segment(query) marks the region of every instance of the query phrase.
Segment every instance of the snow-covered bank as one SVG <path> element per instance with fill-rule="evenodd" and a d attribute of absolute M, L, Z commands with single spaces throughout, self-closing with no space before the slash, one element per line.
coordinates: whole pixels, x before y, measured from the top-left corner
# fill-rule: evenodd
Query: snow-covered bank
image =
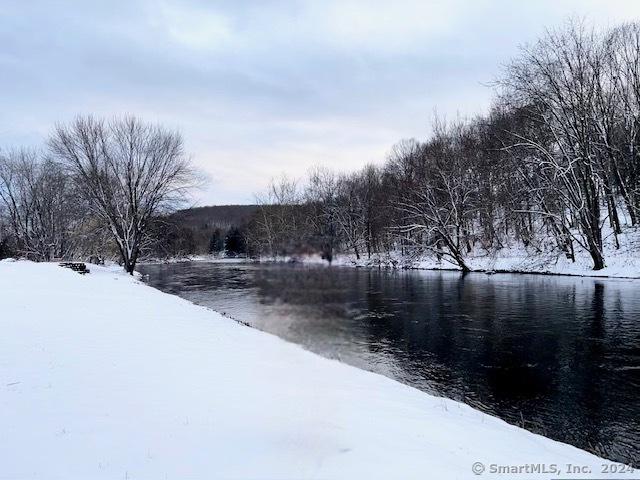
<path fill-rule="evenodd" d="M 434 397 L 388 379 L 316 356 L 270 335 L 240 325 L 213 312 L 157 290 L 107 268 L 91 267 L 93 273 L 83 276 L 49 263 L 0 262 L 0 478 L 376 478 L 476 478 L 471 468 L 480 461 L 486 470 L 481 478 L 552 478 L 556 474 L 490 474 L 491 465 L 527 470 L 533 468 L 560 469 L 562 478 L 640 478 L 640 474 L 603 473 L 602 466 L 610 463 L 578 449 L 530 433 L 453 401 Z M 582 469 L 567 475 L 567 463 Z"/>
<path fill-rule="evenodd" d="M 574 260 L 570 260 L 551 239 L 546 239 L 528 247 L 512 239 L 500 248 L 486 250 L 479 244 L 474 245 L 470 251 L 464 251 L 464 262 L 471 271 L 482 272 L 523 273 L 620 278 L 640 278 L 640 228 L 626 225 L 623 229 L 623 233 L 614 236 L 609 225 L 604 225 L 603 230 L 603 252 L 606 265 L 604 269 L 593 271 L 593 259 L 585 249 L 575 243 Z M 416 247 L 382 253 L 374 253 L 370 256 L 360 253 L 359 258 L 353 253 L 334 254 L 332 264 L 342 266 L 372 267 L 435 270 L 457 270 L 461 269 L 451 256 L 442 255 L 439 259 L 433 252 Z M 272 262 L 289 262 L 293 261 L 302 263 L 329 264 L 318 255 L 293 255 L 278 258 L 264 257 L 261 261 Z M 207 256 L 194 259 L 200 261 L 207 261 Z"/>
<path fill-rule="evenodd" d="M 491 254 L 475 252 L 464 258 L 471 271 L 484 272 L 546 274 L 593 277 L 624 278 L 640 278 L 640 259 L 633 249 L 625 248 L 608 252 L 606 267 L 597 271 L 593 271 L 590 257 L 581 251 L 576 251 L 576 260 L 572 261 L 556 252 L 542 252 L 534 254 L 523 248 L 506 248 Z M 431 255 L 404 256 L 397 251 L 386 254 L 374 254 L 370 257 L 363 255 L 358 258 L 352 254 L 339 254 L 334 257 L 331 265 L 346 266 L 395 268 L 433 270 L 460 270 L 459 266 L 445 259 L 438 259 Z M 261 259 L 267 262 L 297 262 L 311 264 L 329 264 L 318 255 L 297 255 L 293 256 Z M 208 261 L 203 256 L 193 261 Z"/>

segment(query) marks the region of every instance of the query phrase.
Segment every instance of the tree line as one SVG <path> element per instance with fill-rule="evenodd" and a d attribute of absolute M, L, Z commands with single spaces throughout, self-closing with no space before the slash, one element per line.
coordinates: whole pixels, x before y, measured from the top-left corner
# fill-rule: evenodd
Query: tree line
<path fill-rule="evenodd" d="M 470 269 L 468 260 L 471 253 L 490 254 L 516 244 L 532 254 L 552 251 L 575 262 L 577 252 L 587 252 L 594 270 L 605 268 L 607 248 L 619 248 L 622 230 L 635 228 L 640 219 L 640 23 L 629 23 L 601 32 L 574 21 L 562 29 L 550 31 L 532 45 L 522 48 L 520 54 L 505 66 L 495 83 L 495 97 L 489 113 L 474 118 L 448 122 L 436 118 L 432 135 L 425 141 L 407 140 L 396 143 L 383 166 L 370 165 L 355 173 L 343 174 L 316 167 L 302 184 L 285 178 L 274 182 L 261 200 L 246 235 L 250 251 L 255 255 L 278 256 L 317 251 L 330 261 L 336 252 L 347 252 L 358 258 L 398 251 L 406 258 L 427 254 L 449 261 L 465 271 Z"/>
<path fill-rule="evenodd" d="M 181 204 L 187 193 L 197 182 L 197 176 L 184 149 L 182 136 L 161 126 L 149 124 L 132 116 L 108 120 L 82 115 L 70 123 L 56 126 L 42 149 L 18 149 L 0 152 L 0 257 L 14 255 L 40 261 L 59 259 L 96 258 L 112 255 L 118 258 L 126 271 L 132 274 L 139 257 L 167 236 L 157 234 L 163 231 L 163 216 Z"/>

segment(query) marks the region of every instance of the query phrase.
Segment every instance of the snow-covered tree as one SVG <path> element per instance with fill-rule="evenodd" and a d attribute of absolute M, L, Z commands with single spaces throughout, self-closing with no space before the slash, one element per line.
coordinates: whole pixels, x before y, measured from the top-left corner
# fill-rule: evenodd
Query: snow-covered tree
<path fill-rule="evenodd" d="M 184 151 L 182 138 L 180 134 L 161 127 L 145 123 L 134 117 L 117 118 L 109 121 L 88 116 L 76 118 L 70 125 L 58 125 L 49 141 L 51 151 L 73 177 L 87 200 L 93 214 L 103 222 L 117 245 L 125 270 L 132 274 L 145 243 L 150 222 L 154 216 L 175 208 L 183 199 L 188 189 L 192 187 L 196 178 L 189 159 Z"/>

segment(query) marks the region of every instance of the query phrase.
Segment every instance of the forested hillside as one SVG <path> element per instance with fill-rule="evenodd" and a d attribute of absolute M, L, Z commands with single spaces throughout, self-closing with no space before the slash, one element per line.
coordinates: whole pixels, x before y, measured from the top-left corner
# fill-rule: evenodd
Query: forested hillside
<path fill-rule="evenodd" d="M 226 250 L 231 254 L 243 254 L 247 252 L 244 243 L 244 233 L 246 226 L 258 208 L 256 205 L 219 205 L 191 208 L 177 211 L 165 219 L 165 223 L 171 225 L 172 238 L 161 238 L 159 256 L 177 256 L 182 255 L 219 253 Z"/>
<path fill-rule="evenodd" d="M 534 44 L 526 47 L 497 74 L 493 106 L 487 114 L 468 119 L 435 119 L 432 135 L 425 140 L 404 140 L 395 145 L 383 165 L 370 165 L 351 175 L 318 168 L 303 182 L 279 181 L 272 186 L 254 218 L 249 236 L 253 251 L 270 257 L 317 251 L 330 260 L 337 253 L 347 253 L 357 261 L 370 258 L 397 264 L 450 265 L 464 270 L 501 265 L 513 269 L 527 259 L 543 270 L 560 263 L 570 270 L 575 262 L 596 270 L 637 257 L 639 249 L 636 232 L 640 214 L 640 24 L 630 23 L 605 31 L 596 31 L 576 21 L 563 30 L 551 31 Z"/>

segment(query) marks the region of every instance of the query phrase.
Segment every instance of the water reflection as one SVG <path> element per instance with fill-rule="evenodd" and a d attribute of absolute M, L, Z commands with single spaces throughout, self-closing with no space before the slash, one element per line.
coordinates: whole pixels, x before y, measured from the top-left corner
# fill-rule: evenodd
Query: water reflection
<path fill-rule="evenodd" d="M 426 391 L 460 400 L 523 427 L 592 451 L 609 458 L 640 466 L 640 315 L 639 281 L 607 280 L 544 276 L 471 274 L 464 276 L 454 272 L 388 271 L 342 268 L 243 264 L 193 263 L 168 265 L 145 265 L 140 268 L 152 285 L 227 314 L 322 354 L 393 378 Z"/>

